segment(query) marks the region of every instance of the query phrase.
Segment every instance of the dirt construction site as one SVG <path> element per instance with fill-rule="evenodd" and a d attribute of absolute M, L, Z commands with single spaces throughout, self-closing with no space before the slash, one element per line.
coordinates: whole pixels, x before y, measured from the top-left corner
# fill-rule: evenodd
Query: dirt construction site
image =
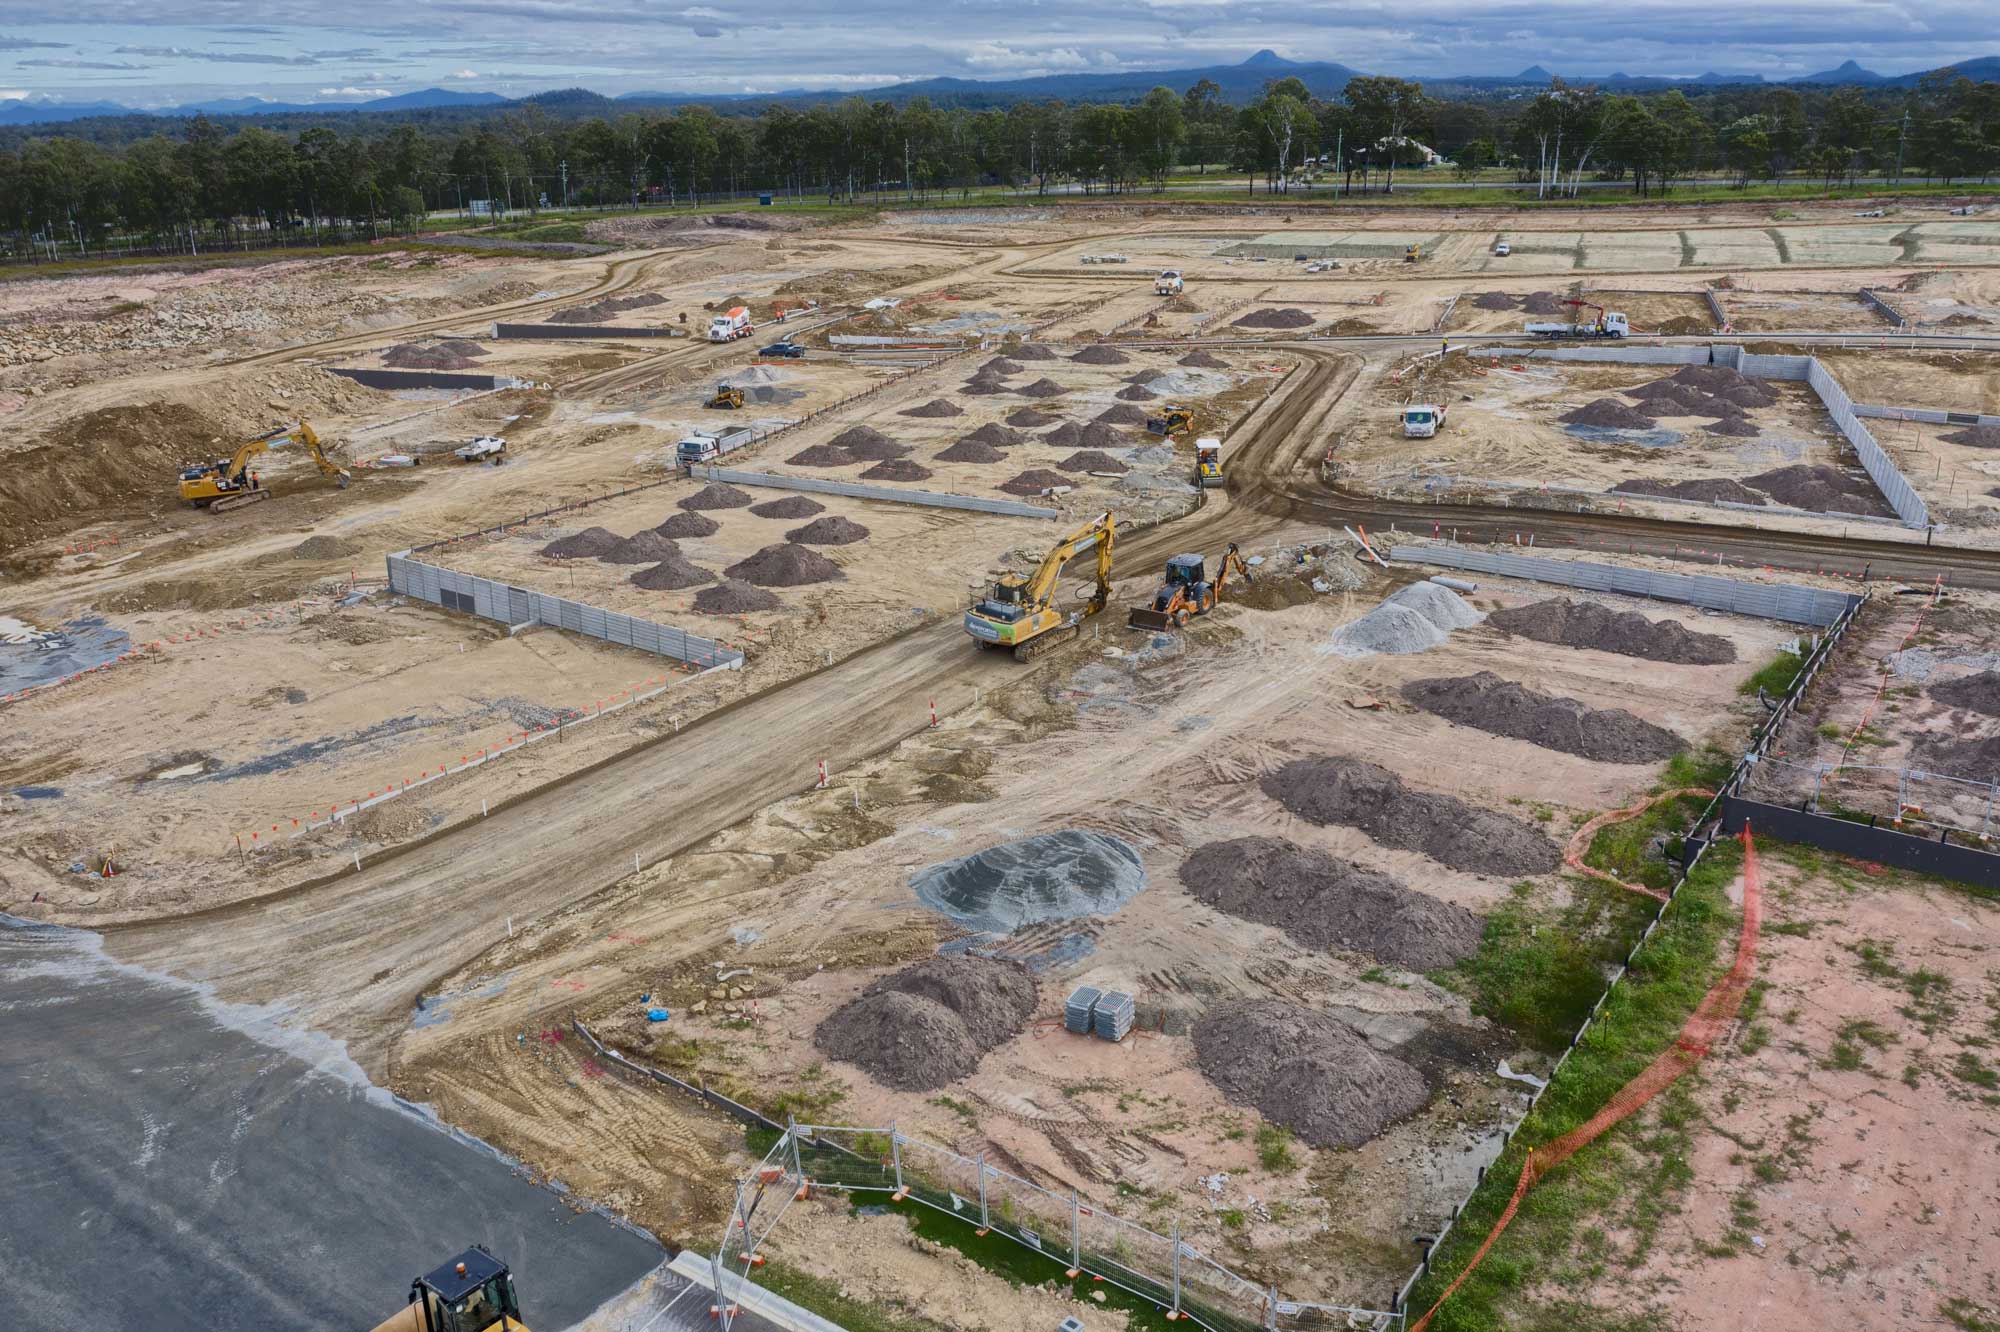
<path fill-rule="evenodd" d="M 739 1187 L 785 1124 L 824 1125 L 854 1162 L 979 1161 L 923 1213 L 905 1195 L 806 1187 L 760 1250 L 801 1289 L 842 1289 L 899 1312 L 907 1329 L 1152 1326 L 1183 1251 L 1235 1283 L 1192 1311 L 1209 1326 L 1405 1326 L 1444 1234 L 1575 1076 L 1576 1021 L 1594 1017 L 1687 864 L 1683 834 L 1837 622 L 1839 643 L 1740 795 L 1982 849 L 2000 765 L 2000 223 L 1917 206 L 1867 224 L 1840 207 L 1591 210 L 1583 225 L 1473 210 L 1210 211 L 1182 220 L 1110 207 L 884 213 L 867 221 L 593 222 L 612 253 L 578 257 L 409 249 L 244 267 L 134 269 L 0 284 L 0 914 L 100 934 L 105 953 L 337 1048 L 367 1080 L 491 1146 L 571 1200 L 705 1256 L 741 1227 Z M 1600 1210 L 1600 1263 L 1518 1260 L 1524 1300 L 1573 1298 L 1680 1329 L 1771 1320 L 1782 1307 L 1887 1329 L 2000 1307 L 1992 1211 L 1993 891 L 1775 840 L 1765 852 L 1761 997 L 1699 1071 L 1567 1168 Z M 1164 1243 L 1128 1305 L 1061 1274 L 1004 1270 L 938 1230 L 991 1170 Z M 326 449 L 323 469 L 293 435 L 246 457 L 240 503 L 183 503 L 202 466 L 303 421 Z M 1176 614 L 1162 571 L 1189 552 L 1222 590 Z M 1597 307 L 1629 317 L 1627 338 L 1530 337 L 1527 323 L 1588 324 Z M 1525 1207 L 1521 1242 L 1584 1245 Z M 1753 370 L 1809 356 L 1837 388 Z M 1671 827 L 1634 807 L 1691 788 Z M 1744 874 L 1731 870 L 1712 912 L 1743 912 Z M 1198 475 L 1202 439 L 1222 442 L 1219 485 Z M 1655 1144 L 1677 1134 L 1674 1171 L 1648 1175 Z M 1427 403 L 1444 423 L 1413 438 L 1404 412 Z M 1694 990 L 1726 967 L 1732 922 Z M 746 337 L 708 338 L 741 309 Z"/>

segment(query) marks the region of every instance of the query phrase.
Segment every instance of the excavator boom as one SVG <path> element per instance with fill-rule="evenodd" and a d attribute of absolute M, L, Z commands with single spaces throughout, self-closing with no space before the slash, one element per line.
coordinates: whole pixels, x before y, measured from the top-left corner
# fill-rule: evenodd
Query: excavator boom
<path fill-rule="evenodd" d="M 1057 541 L 1030 576 L 1007 575 L 994 584 L 989 596 L 967 610 L 963 626 L 980 647 L 1011 647 L 1017 660 L 1028 660 L 1057 642 L 1074 635 L 1084 619 L 1101 611 L 1108 601 L 1116 525 L 1109 510 Z M 1057 582 L 1065 566 L 1087 548 L 1095 551 L 1095 581 L 1092 595 L 1079 610 L 1066 614 L 1053 607 Z"/>
<path fill-rule="evenodd" d="M 322 475 L 332 478 L 338 488 L 346 488 L 352 475 L 329 459 L 311 425 L 302 419 L 296 427 L 273 430 L 243 443 L 230 458 L 183 469 L 179 479 L 180 498 L 185 502 L 217 513 L 263 500 L 269 495 L 249 468 L 253 459 L 274 448 L 301 443 Z"/>

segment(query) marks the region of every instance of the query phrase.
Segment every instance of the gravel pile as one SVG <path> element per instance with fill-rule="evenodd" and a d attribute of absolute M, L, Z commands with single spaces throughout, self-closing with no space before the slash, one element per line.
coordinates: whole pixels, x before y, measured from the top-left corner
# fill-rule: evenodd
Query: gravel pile
<path fill-rule="evenodd" d="M 812 517 L 823 512 L 826 506 L 800 495 L 795 495 L 750 506 L 750 513 L 761 518 L 774 519 L 798 519 Z"/>
<path fill-rule="evenodd" d="M 1060 472 L 1044 469 L 1031 469 L 1020 473 L 996 488 L 1008 493 L 1025 496 L 1035 496 L 1050 488 L 1073 486 L 1072 480 Z"/>
<path fill-rule="evenodd" d="M 1024 437 L 1019 432 L 995 423 L 988 423 L 971 432 L 964 438 L 996 448 L 1014 447 L 1024 442 Z"/>
<path fill-rule="evenodd" d="M 645 564 L 672 559 L 681 553 L 673 540 L 653 530 L 646 530 L 625 539 L 615 547 L 598 556 L 599 562 L 615 564 Z"/>
<path fill-rule="evenodd" d="M 1120 838 L 1095 831 L 1062 829 L 988 847 L 964 857 L 928 866 L 911 875 L 910 886 L 920 903 L 968 930 L 989 935 L 1007 935 L 1027 925 L 1111 914 L 1148 886 L 1143 862 L 1136 849 Z"/>
<path fill-rule="evenodd" d="M 828 515 L 803 526 L 786 532 L 786 540 L 803 545 L 846 545 L 865 539 L 869 534 L 869 529 L 843 516 Z"/>
<path fill-rule="evenodd" d="M 1376 1052 L 1360 1034 L 1328 1013 L 1273 999 L 1219 1004 L 1205 1013 L 1192 1029 L 1197 1061 L 1205 1076 L 1233 1099 L 1253 1105 L 1267 1120 L 1290 1128 L 1301 1140 L 1318 1147 L 1359 1147 L 1379 1135 L 1387 1126 L 1421 1109 L 1429 1099 L 1429 1089 L 1419 1071 L 1400 1060 Z"/>
<path fill-rule="evenodd" d="M 1091 365 L 1120 365 L 1129 363 L 1129 358 L 1114 348 L 1103 344 L 1094 344 L 1081 350 L 1069 358 L 1072 362 Z"/>
<path fill-rule="evenodd" d="M 1021 373 L 1024 366 L 1003 356 L 998 356 L 980 366 L 977 373 L 982 376 L 1008 376 Z"/>
<path fill-rule="evenodd" d="M 1294 329 L 1308 327 L 1316 322 L 1313 316 L 1300 309 L 1288 307 L 1261 309 L 1244 315 L 1233 321 L 1231 327 L 1267 329 Z"/>
<path fill-rule="evenodd" d="M 772 610 L 782 605 L 782 600 L 776 594 L 734 579 L 729 579 L 696 594 L 692 607 L 698 612 L 717 615 L 737 615 Z"/>
<path fill-rule="evenodd" d="M 1594 649 L 1642 659 L 1683 664 L 1716 665 L 1738 660 L 1733 642 L 1720 635 L 1696 633 L 1674 620 L 1653 621 L 1635 612 L 1617 612 L 1598 603 L 1560 597 L 1491 613 L 1487 622 L 1509 633 L 1542 642 L 1577 648 Z"/>
<path fill-rule="evenodd" d="M 1276 927 L 1310 948 L 1359 950 L 1405 970 L 1424 972 L 1449 967 L 1478 951 L 1483 929 L 1481 918 L 1467 909 L 1410 889 L 1390 876 L 1275 837 L 1247 837 L 1204 845 L 1183 863 L 1179 876 L 1194 898 L 1226 914 Z"/>
<path fill-rule="evenodd" d="M 849 466 L 858 462 L 857 457 L 845 448 L 829 443 L 823 443 L 810 446 L 796 453 L 785 460 L 788 464 L 807 467 L 822 468 Z"/>
<path fill-rule="evenodd" d="M 1096 422 L 1107 425 L 1132 425 L 1143 426 L 1149 418 L 1147 413 L 1135 406 L 1121 405 L 1105 410 L 1092 419 Z"/>
<path fill-rule="evenodd" d="M 1160 395 L 1138 384 L 1133 384 L 1114 395 L 1117 399 L 1127 402 L 1147 402 L 1156 400 Z"/>
<path fill-rule="evenodd" d="M 1009 359 L 1020 362 L 1039 361 L 1055 361 L 1061 359 L 1059 355 L 1044 345 L 1027 343 L 1008 353 Z"/>
<path fill-rule="evenodd" d="M 1484 617 L 1452 590 L 1428 581 L 1406 586 L 1384 600 L 1380 605 L 1339 629 L 1329 639 L 1326 651 L 1339 656 L 1406 655 L 1428 650 L 1443 643 L 1451 631 L 1478 623 Z"/>
<path fill-rule="evenodd" d="M 316 561 L 343 558 L 357 554 L 363 549 L 362 544 L 331 536 L 317 535 L 308 538 L 292 548 L 291 554 L 295 559 Z"/>
<path fill-rule="evenodd" d="M 1827 464 L 1796 464 L 1745 478 L 1745 484 L 1766 494 L 1777 504 L 1817 512 L 1886 516 L 1892 513 L 1871 482 L 1851 476 Z"/>
<path fill-rule="evenodd" d="M 678 502 L 677 506 L 686 511 L 693 512 L 748 507 L 753 501 L 753 497 L 743 490 L 718 482 L 711 482 L 700 491 Z"/>
<path fill-rule="evenodd" d="M 1687 750 L 1687 743 L 1677 735 L 1622 710 L 1598 710 L 1574 699 L 1538 693 L 1486 671 L 1469 676 L 1420 679 L 1405 684 L 1400 691 L 1407 701 L 1438 716 L 1494 734 L 1525 740 L 1538 746 L 1602 762 L 1626 764 L 1653 762 Z"/>
<path fill-rule="evenodd" d="M 1654 421 L 1646 414 L 1613 398 L 1601 398 L 1563 415 L 1559 419 L 1568 424 L 1608 428 L 1633 429 L 1651 429 Z"/>
<path fill-rule="evenodd" d="M 727 577 L 762 587 L 789 587 L 839 579 L 844 576 L 838 566 L 824 556 L 802 545 L 787 543 L 768 546 L 724 570 Z"/>
<path fill-rule="evenodd" d="M 2000 448 L 2000 426 L 1990 425 L 1980 425 L 1942 436 L 1945 441 L 1976 448 Z"/>
<path fill-rule="evenodd" d="M 956 417 L 964 414 L 962 409 L 945 399 L 934 399 L 927 403 L 901 411 L 899 415 L 915 418 L 943 418 Z"/>
<path fill-rule="evenodd" d="M 1932 686 L 1927 690 L 1930 698 L 1951 707 L 1966 709 L 1988 715 L 2000 716 L 2000 672 L 1989 670 Z"/>
<path fill-rule="evenodd" d="M 1507 878 L 1554 871 L 1561 859 L 1559 848 L 1534 826 L 1445 795 L 1408 788 L 1397 775 L 1378 765 L 1352 758 L 1331 756 L 1294 760 L 1260 779 L 1262 790 L 1289 811 L 1313 823 L 1357 828 L 1385 846 L 1418 852 L 1453 870 Z"/>
<path fill-rule="evenodd" d="M 909 459 L 897 458 L 878 463 L 860 473 L 861 479 L 903 482 L 914 482 L 928 480 L 934 475 L 932 471 Z"/>
<path fill-rule="evenodd" d="M 1006 455 L 998 449 L 966 436 L 935 456 L 936 460 L 947 462 L 989 463 L 1004 460 Z"/>
<path fill-rule="evenodd" d="M 719 523 L 698 513 L 684 512 L 670 517 L 653 529 L 661 535 L 675 539 L 699 539 L 715 534 L 719 529 Z"/>
<path fill-rule="evenodd" d="M 1082 450 L 1071 454 L 1055 464 L 1058 469 L 1067 472 L 1094 472 L 1123 474 L 1129 470 L 1126 464 L 1100 451 L 1094 450 Z"/>
<path fill-rule="evenodd" d="M 1180 359 L 1177 364 L 1184 367 L 1207 369 L 1229 369 L 1227 362 L 1203 350 L 1197 350 Z"/>
<path fill-rule="evenodd" d="M 927 1091 L 943 1087 L 972 1073 L 985 1053 L 1023 1031 L 1034 1012 L 1038 991 L 1028 970 L 1017 963 L 959 954 L 930 958 L 871 984 L 862 995 L 829 1015 L 815 1030 L 814 1045 L 830 1058 L 854 1064 L 885 1085 L 904 1091 Z"/>
<path fill-rule="evenodd" d="M 865 461 L 884 461 L 908 454 L 911 450 L 869 426 L 857 425 L 834 437 L 830 442 L 834 446 L 847 450 L 854 458 Z"/>
<path fill-rule="evenodd" d="M 598 558 L 620 546 L 624 539 L 605 528 L 594 526 L 547 544 L 539 551 L 542 556 L 554 558 Z"/>
<path fill-rule="evenodd" d="M 1059 396 L 1067 391 L 1064 387 L 1051 379 L 1044 377 L 1018 390 L 1018 395 L 1039 400 Z"/>
<path fill-rule="evenodd" d="M 1610 489 L 1612 493 L 1646 495 L 1712 502 L 1724 501 L 1760 506 L 1768 504 L 1767 498 L 1732 479 L 1699 479 L 1675 482 L 1669 482 L 1652 479 L 1633 479 L 1619 482 Z"/>
<path fill-rule="evenodd" d="M 1007 426 L 1026 429 L 1040 428 L 1060 421 L 1060 417 L 1052 414 L 1044 413 L 1029 407 L 1023 407 L 1010 414 L 1005 420 Z"/>
<path fill-rule="evenodd" d="M 634 573 L 628 581 L 645 590 L 672 591 L 716 582 L 714 574 L 693 564 L 677 552 L 649 568 Z"/>

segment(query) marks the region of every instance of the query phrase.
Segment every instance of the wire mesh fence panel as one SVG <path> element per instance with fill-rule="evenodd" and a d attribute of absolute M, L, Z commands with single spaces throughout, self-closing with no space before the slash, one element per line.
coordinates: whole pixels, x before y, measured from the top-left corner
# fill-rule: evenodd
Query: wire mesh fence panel
<path fill-rule="evenodd" d="M 1247 1327 L 1260 1327 L 1266 1324 L 1270 1301 L 1269 1291 L 1249 1281 L 1188 1244 L 1182 1243 L 1179 1269 L 1180 1303 L 1205 1322 L 1211 1321 L 1203 1315 L 1211 1311 L 1217 1316 Z"/>
<path fill-rule="evenodd" d="M 979 1165 L 977 1161 L 924 1141 L 898 1137 L 898 1144 L 904 1185 L 924 1201 L 953 1213 L 977 1226 L 981 1224 Z"/>
<path fill-rule="evenodd" d="M 842 1128 L 801 1129 L 797 1144 L 802 1173 L 814 1186 L 856 1190 L 893 1191 L 897 1186 L 895 1151 L 889 1130 Z"/>
<path fill-rule="evenodd" d="M 1165 1305 L 1171 1305 L 1175 1248 L 1171 1239 L 1085 1203 L 1079 1210 L 1078 1227 L 1082 1262 L 1087 1269 Z"/>
<path fill-rule="evenodd" d="M 989 1167 L 987 1184 L 989 1224 L 995 1229 L 1060 1261 L 1065 1269 L 1071 1264 L 1072 1214 L 1072 1196 L 1066 1192 L 1059 1195 L 1013 1175 Z"/>

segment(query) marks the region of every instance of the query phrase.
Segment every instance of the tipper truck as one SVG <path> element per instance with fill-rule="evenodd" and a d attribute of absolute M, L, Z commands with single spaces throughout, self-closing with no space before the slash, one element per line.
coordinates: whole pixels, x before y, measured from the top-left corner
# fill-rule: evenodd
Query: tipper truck
<path fill-rule="evenodd" d="M 755 431 L 747 426 L 734 429 L 721 431 L 695 431 L 679 441 L 676 447 L 676 459 L 679 466 L 686 468 L 709 461 L 750 444 L 755 439 Z"/>
<path fill-rule="evenodd" d="M 1427 438 L 1435 436 L 1446 420 L 1448 409 L 1446 404 L 1413 404 L 1405 405 L 1402 415 L 1403 433 L 1406 438 Z"/>
<path fill-rule="evenodd" d="M 720 343 L 750 336 L 755 329 L 749 311 L 746 307 L 734 307 L 713 317 L 706 333 L 707 340 L 713 343 Z"/>

